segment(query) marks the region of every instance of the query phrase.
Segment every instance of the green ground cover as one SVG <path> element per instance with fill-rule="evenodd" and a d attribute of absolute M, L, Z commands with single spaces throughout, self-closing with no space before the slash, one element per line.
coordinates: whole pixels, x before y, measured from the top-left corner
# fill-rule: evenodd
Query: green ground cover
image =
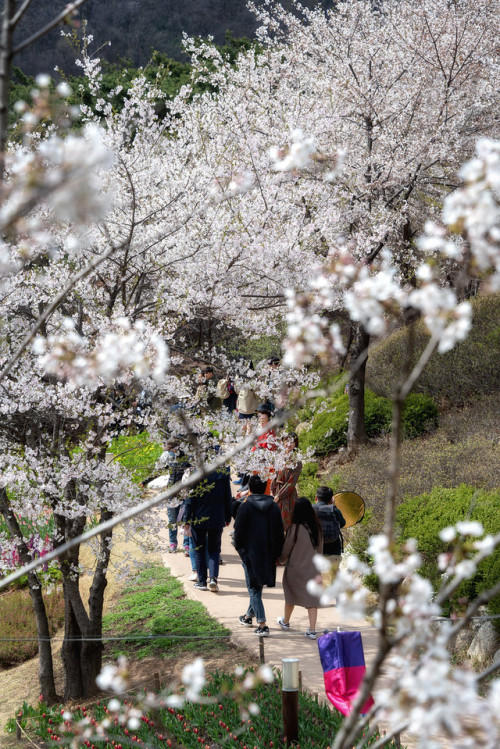
<path fill-rule="evenodd" d="M 143 432 L 136 435 L 121 435 L 113 440 L 108 451 L 114 455 L 114 460 L 132 473 L 133 479 L 136 483 L 140 483 L 153 474 L 156 463 L 163 451 L 162 445 L 151 441 L 147 432 Z"/>
<path fill-rule="evenodd" d="M 399 506 L 397 516 L 401 540 L 416 538 L 422 558 L 421 574 L 430 579 L 436 591 L 442 584 L 442 575 L 435 562 L 440 554 L 450 552 L 451 545 L 442 541 L 439 537 L 439 531 L 443 528 L 465 520 L 480 521 L 486 533 L 494 535 L 500 532 L 500 490 L 492 491 L 483 491 L 467 485 L 462 485 L 457 488 L 447 489 L 440 487 L 433 488 L 431 492 L 406 500 Z M 500 578 L 500 549 L 496 549 L 492 554 L 479 565 L 476 574 L 470 579 L 463 582 L 446 605 L 447 612 L 459 611 L 482 592 L 494 586 Z M 500 614 L 500 596 L 496 596 L 488 605 L 488 611 L 490 615 Z M 473 538 L 470 542 L 472 550 Z M 500 620 L 496 623 L 500 628 Z"/>
<path fill-rule="evenodd" d="M 106 646 L 106 655 L 112 659 L 122 654 L 138 659 L 150 656 L 175 657 L 185 652 L 202 652 L 206 655 L 226 650 L 230 632 L 207 614 L 205 607 L 201 603 L 187 599 L 182 585 L 165 567 L 155 566 L 140 571 L 120 592 L 116 602 L 103 618 L 103 635 L 120 637 L 144 635 L 145 639 L 111 641 Z"/>
<path fill-rule="evenodd" d="M 299 412 L 299 418 L 310 420 L 310 427 L 299 435 L 301 449 L 314 448 L 316 457 L 323 457 L 347 445 L 347 432 L 349 409 L 349 395 L 337 392 L 325 399 L 324 398 L 314 411 L 312 406 Z M 402 416 L 403 434 L 405 438 L 415 438 L 436 428 L 438 423 L 438 409 L 432 398 L 424 394 L 413 393 L 408 396 Z M 367 437 L 372 438 L 389 433 L 391 428 L 392 408 L 391 401 L 384 397 L 378 397 L 368 388 L 365 392 L 365 426 Z"/>

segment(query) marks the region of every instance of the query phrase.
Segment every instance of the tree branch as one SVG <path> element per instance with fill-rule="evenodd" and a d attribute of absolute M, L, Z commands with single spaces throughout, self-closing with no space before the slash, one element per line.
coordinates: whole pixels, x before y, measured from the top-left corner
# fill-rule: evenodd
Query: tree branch
<path fill-rule="evenodd" d="M 13 49 L 12 56 L 17 54 L 43 36 L 62 21 L 87 1 L 85 0 L 76 0 L 71 4 L 67 5 L 63 11 L 44 27 L 22 42 Z"/>

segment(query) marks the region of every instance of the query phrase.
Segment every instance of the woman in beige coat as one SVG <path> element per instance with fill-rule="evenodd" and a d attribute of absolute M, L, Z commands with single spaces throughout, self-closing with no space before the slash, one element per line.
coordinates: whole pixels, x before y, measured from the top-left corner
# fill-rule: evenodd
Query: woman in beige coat
<path fill-rule="evenodd" d="M 323 542 L 321 528 L 311 504 L 307 498 L 301 497 L 296 502 L 293 510 L 292 523 L 289 527 L 279 562 L 286 565 L 283 577 L 283 585 L 285 596 L 284 616 L 277 619 L 278 623 L 284 631 L 288 631 L 290 627 L 290 618 L 296 605 L 307 608 L 309 620 L 309 628 L 304 635 L 311 639 L 316 639 L 316 626 L 318 607 L 318 598 L 307 592 L 307 582 L 318 577 L 318 572 L 313 561 L 315 554 L 322 553 Z"/>

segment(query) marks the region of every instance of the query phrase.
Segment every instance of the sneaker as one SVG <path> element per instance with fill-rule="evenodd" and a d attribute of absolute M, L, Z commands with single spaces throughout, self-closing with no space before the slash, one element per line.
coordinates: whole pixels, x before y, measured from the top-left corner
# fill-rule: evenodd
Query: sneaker
<path fill-rule="evenodd" d="M 314 631 L 307 630 L 305 633 L 305 637 L 306 637 L 312 640 L 316 640 L 316 632 Z"/>
<path fill-rule="evenodd" d="M 285 622 L 283 617 L 278 617 L 277 620 L 278 625 L 280 626 L 282 630 L 289 631 L 290 627 L 290 623 L 287 623 Z"/>
<path fill-rule="evenodd" d="M 219 590 L 218 584 L 216 579 L 215 578 L 211 578 L 208 584 L 208 589 L 213 592 L 218 592 Z"/>
<path fill-rule="evenodd" d="M 265 637 L 269 637 L 270 633 L 268 625 L 263 627 L 259 625 L 254 631 L 254 634 L 260 636 Z"/>
<path fill-rule="evenodd" d="M 195 582 L 194 588 L 198 590 L 207 591 L 208 589 L 206 583 Z"/>
<path fill-rule="evenodd" d="M 172 543 L 169 547 L 169 553 L 175 553 L 177 549 L 177 545 Z"/>
<path fill-rule="evenodd" d="M 185 557 L 189 557 L 190 555 L 189 551 L 189 547 L 184 547 L 184 555 Z"/>
<path fill-rule="evenodd" d="M 196 570 L 193 570 L 191 574 L 188 579 L 190 581 L 197 582 L 198 580 L 198 576 Z"/>
<path fill-rule="evenodd" d="M 239 620 L 240 624 L 246 627 L 251 627 L 253 626 L 253 622 L 251 617 L 247 617 L 246 615 L 240 615 Z"/>
<path fill-rule="evenodd" d="M 224 562 L 221 556 L 219 559 L 219 565 L 224 565 Z"/>

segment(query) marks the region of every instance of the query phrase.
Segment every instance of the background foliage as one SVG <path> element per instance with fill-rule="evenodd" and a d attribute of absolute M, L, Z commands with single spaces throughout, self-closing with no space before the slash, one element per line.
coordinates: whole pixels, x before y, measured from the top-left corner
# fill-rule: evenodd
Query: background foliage
<path fill-rule="evenodd" d="M 500 354 L 500 294 L 480 296 L 472 301 L 473 311 L 473 326 L 467 338 L 446 354 L 434 353 L 416 385 L 414 390 L 434 397 L 438 402 L 444 400 L 456 405 L 466 402 L 481 393 L 491 393 L 499 390 Z M 371 351 L 367 364 L 367 383 L 379 395 L 389 397 L 393 386 L 400 378 L 404 359 L 408 346 L 408 330 L 406 327 L 399 330 Z M 421 320 L 415 326 L 415 349 L 413 359 L 415 364 L 429 339 Z"/>
<path fill-rule="evenodd" d="M 348 444 L 346 436 L 349 410 L 349 399 L 346 393 L 332 395 L 324 401 L 319 412 L 313 415 L 310 428 L 300 434 L 300 445 L 303 449 L 314 447 L 316 456 L 322 457 Z M 438 418 L 438 409 L 431 397 L 415 393 L 408 397 L 403 414 L 403 432 L 405 437 L 414 438 L 437 426 Z M 392 412 L 391 402 L 386 398 L 377 396 L 368 388 L 365 392 L 365 425 L 367 436 L 371 438 L 390 432 Z"/>
<path fill-rule="evenodd" d="M 500 531 L 500 490 L 485 492 L 463 484 L 455 489 L 436 487 L 430 492 L 404 501 L 398 509 L 397 519 L 400 527 L 401 539 L 415 538 L 418 542 L 418 547 L 423 559 L 420 571 L 422 575 L 430 579 L 436 590 L 441 586 L 442 577 L 436 563 L 439 554 L 447 552 L 450 546 L 439 539 L 439 532 L 442 528 L 462 520 L 475 520 L 480 521 L 487 533 L 496 534 Z M 476 598 L 479 593 L 494 586 L 500 578 L 500 549 L 497 550 L 479 565 L 477 573 L 470 580 L 464 581 L 448 603 L 448 609 L 453 610 L 463 609 L 466 603 Z M 493 614 L 500 614 L 500 595 L 488 603 L 488 613 Z M 500 620 L 496 623 L 500 627 Z"/>

